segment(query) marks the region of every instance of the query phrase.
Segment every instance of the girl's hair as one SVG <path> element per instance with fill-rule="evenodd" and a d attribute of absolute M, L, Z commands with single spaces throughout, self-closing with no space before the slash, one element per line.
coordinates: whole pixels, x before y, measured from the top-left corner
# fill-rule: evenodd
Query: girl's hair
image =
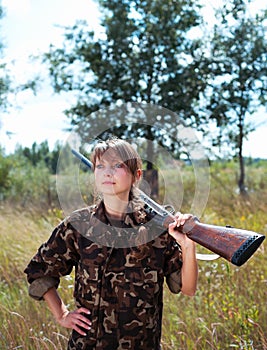
<path fill-rule="evenodd" d="M 142 161 L 139 155 L 132 145 L 126 141 L 115 137 L 114 137 L 104 141 L 100 141 L 95 147 L 91 155 L 91 161 L 94 169 L 96 164 L 97 159 L 100 159 L 104 155 L 106 151 L 110 150 L 121 159 L 126 166 L 129 171 L 132 175 L 134 180 L 137 180 L 137 171 L 142 168 Z M 147 240 L 147 229 L 141 225 L 139 228 L 139 233 L 136 240 L 136 247 L 132 249 L 131 257 L 138 260 L 143 259 L 147 254 L 149 250 L 147 244 L 145 243 Z M 129 201 L 134 195 L 131 189 Z"/>
<path fill-rule="evenodd" d="M 139 155 L 136 151 L 131 144 L 124 140 L 120 139 L 114 137 L 105 141 L 100 141 L 95 147 L 91 156 L 91 161 L 95 168 L 96 160 L 101 158 L 107 150 L 112 150 L 117 155 L 118 155 L 132 175 L 135 180 L 136 178 L 138 169 L 142 169 L 142 161 Z"/>

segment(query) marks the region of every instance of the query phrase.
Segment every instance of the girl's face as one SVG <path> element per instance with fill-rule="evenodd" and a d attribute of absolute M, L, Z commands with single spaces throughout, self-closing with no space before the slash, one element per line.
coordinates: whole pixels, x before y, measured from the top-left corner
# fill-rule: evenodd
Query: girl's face
<path fill-rule="evenodd" d="M 133 183 L 134 179 L 127 167 L 119 157 L 112 151 L 108 150 L 104 154 L 101 158 L 96 159 L 95 169 L 94 171 L 95 179 L 95 183 L 98 191 L 104 196 L 118 196 L 119 199 L 128 200 L 130 190 Z"/>

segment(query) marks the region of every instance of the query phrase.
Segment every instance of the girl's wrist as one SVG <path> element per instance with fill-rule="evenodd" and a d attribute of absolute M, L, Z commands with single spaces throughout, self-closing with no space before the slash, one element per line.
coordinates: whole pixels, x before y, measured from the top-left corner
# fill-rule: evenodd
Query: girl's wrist
<path fill-rule="evenodd" d="M 59 322 L 62 320 L 68 315 L 69 311 L 67 308 L 64 308 L 59 314 L 55 316 L 56 320 Z"/>
<path fill-rule="evenodd" d="M 177 242 L 180 246 L 182 250 L 195 250 L 196 245 L 195 242 L 188 238 L 185 238 L 182 242 L 178 242 L 177 240 Z"/>

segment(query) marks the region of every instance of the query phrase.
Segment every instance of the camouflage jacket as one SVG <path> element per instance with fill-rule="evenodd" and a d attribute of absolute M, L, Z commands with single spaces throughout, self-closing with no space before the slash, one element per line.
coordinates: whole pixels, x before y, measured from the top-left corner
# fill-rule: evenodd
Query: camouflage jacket
<path fill-rule="evenodd" d="M 107 217 L 103 203 L 97 206 L 93 206 L 75 211 L 55 228 L 47 242 L 42 245 L 25 270 L 30 287 L 28 292 L 33 298 L 41 300 L 44 293 L 53 286 L 58 287 L 61 276 L 69 275 L 74 267 L 75 271 L 75 281 L 74 296 L 77 307 L 86 307 L 92 312 L 89 316 L 92 322 L 92 327 L 86 336 L 82 336 L 73 330 L 68 346 L 68 350 L 113 350 L 118 349 L 141 350 L 156 350 L 160 349 L 164 277 L 172 292 L 179 293 L 181 286 L 181 252 L 170 235 L 165 231 L 161 231 L 150 225 L 146 213 L 139 205 L 133 204 L 121 227 L 114 227 Z M 125 241 L 125 237 L 136 237 L 139 228 L 146 224 L 148 231 L 158 231 L 146 245 L 148 249 L 142 259 L 135 259 L 132 254 L 135 249 Z"/>

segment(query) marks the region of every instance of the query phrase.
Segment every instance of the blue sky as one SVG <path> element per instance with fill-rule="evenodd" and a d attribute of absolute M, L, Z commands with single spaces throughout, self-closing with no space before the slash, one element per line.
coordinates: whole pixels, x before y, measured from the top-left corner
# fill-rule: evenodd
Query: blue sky
<path fill-rule="evenodd" d="M 61 44 L 63 30 L 55 25 L 73 25 L 77 19 L 85 19 L 94 30 L 98 24 L 98 16 L 97 7 L 93 0 L 1 0 L 6 12 L 5 18 L 0 23 L 2 36 L 6 42 L 5 59 L 12 73 L 20 83 L 24 81 L 45 69 L 36 64 L 34 66 L 28 59 L 29 55 L 41 53 L 46 51 L 50 43 Z M 47 140 L 52 148 L 57 140 L 65 141 L 70 133 L 62 131 L 69 126 L 67 119 L 63 112 L 69 105 L 69 97 L 54 94 L 49 84 L 44 84 L 44 88 L 35 96 L 28 92 L 19 93 L 12 101 L 18 106 L 10 109 L 8 114 L 1 114 L 0 145 L 5 148 L 7 153 L 12 152 L 17 144 L 30 147 L 35 142 L 40 143 Z M 244 155 L 267 158 L 267 145 L 266 141 L 267 129 L 267 114 L 265 108 L 251 119 L 261 126 L 251 134 L 245 145 Z M 255 4 L 262 4 L 261 0 L 254 0 Z M 5 132 L 12 132 L 9 136 Z"/>

